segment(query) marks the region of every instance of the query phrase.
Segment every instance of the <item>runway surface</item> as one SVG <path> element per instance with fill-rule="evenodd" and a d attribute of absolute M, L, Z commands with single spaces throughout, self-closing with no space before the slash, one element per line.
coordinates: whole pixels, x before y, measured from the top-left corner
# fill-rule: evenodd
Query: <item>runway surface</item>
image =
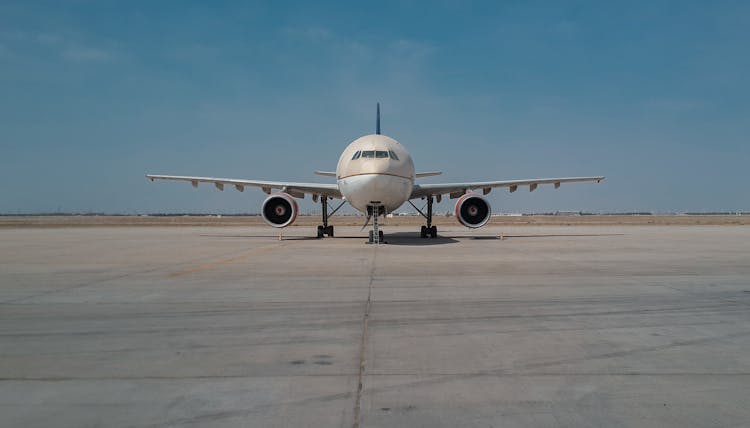
<path fill-rule="evenodd" d="M 335 239 L 307 239 L 315 233 L 312 227 L 289 228 L 280 242 L 274 229 L 255 227 L 175 227 L 9 228 L 0 230 L 0 427 L 322 426 L 361 427 L 419 426 L 544 427 L 658 426 L 667 427 L 748 426 L 750 419 L 750 226 L 494 227 L 471 231 L 458 227 L 441 227 L 442 238 L 421 240 L 413 227 L 386 227 L 387 246 L 369 246 L 358 227 L 339 227 Z"/>

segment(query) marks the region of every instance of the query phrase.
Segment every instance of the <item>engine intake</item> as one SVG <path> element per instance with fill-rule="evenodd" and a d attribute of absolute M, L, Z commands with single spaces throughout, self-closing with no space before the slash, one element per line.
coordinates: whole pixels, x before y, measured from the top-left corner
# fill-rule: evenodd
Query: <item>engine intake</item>
<path fill-rule="evenodd" d="M 280 192 L 272 195 L 265 199 L 262 205 L 262 217 L 269 225 L 278 228 L 282 228 L 291 224 L 295 221 L 298 211 L 298 206 L 294 198 L 286 193 Z"/>
<path fill-rule="evenodd" d="M 455 213 L 456 217 L 462 225 L 471 228 L 478 228 L 483 226 L 489 221 L 491 214 L 491 208 L 489 202 L 481 195 L 474 193 L 467 193 L 460 197 L 456 203 L 455 208 Z"/>

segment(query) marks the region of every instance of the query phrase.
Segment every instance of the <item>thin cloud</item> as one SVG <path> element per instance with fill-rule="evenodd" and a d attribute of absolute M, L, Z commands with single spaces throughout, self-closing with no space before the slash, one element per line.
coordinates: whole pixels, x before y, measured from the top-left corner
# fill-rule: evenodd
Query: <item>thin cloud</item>
<path fill-rule="evenodd" d="M 36 40 L 39 44 L 56 45 L 60 44 L 64 42 L 64 38 L 61 34 L 47 33 L 38 33 L 34 35 Z"/>
<path fill-rule="evenodd" d="M 554 30 L 562 34 L 569 35 L 574 35 L 580 32 L 579 25 L 573 21 L 565 20 L 557 23 L 553 26 Z"/>
<path fill-rule="evenodd" d="M 30 43 L 38 45 L 58 45 L 64 42 L 65 39 L 63 35 L 54 33 L 42 32 L 12 31 L 6 31 L 4 32 L 0 32 L 0 39 L 3 39 L 8 42 L 23 43 Z"/>
<path fill-rule="evenodd" d="M 282 33 L 289 37 L 296 38 L 300 38 L 309 41 L 315 42 L 328 40 L 333 37 L 333 33 L 328 28 L 311 26 L 312 27 L 286 27 L 282 28 Z"/>
<path fill-rule="evenodd" d="M 0 32 L 0 56 L 8 57 L 15 53 L 20 55 L 41 57 L 56 56 L 67 61 L 80 62 L 105 62 L 115 60 L 121 56 L 116 50 L 109 48 L 96 47 L 92 45 L 100 45 L 104 43 L 94 43 L 87 41 L 77 41 L 73 38 L 63 34 L 47 32 L 12 31 Z"/>
<path fill-rule="evenodd" d="M 401 55 L 421 59 L 431 55 L 436 52 L 437 48 L 431 44 L 409 39 L 400 39 L 391 44 L 391 46 L 394 51 Z"/>
<path fill-rule="evenodd" d="M 643 104 L 645 108 L 653 110 L 674 113 L 683 113 L 698 110 L 704 107 L 704 103 L 698 101 L 693 99 L 675 98 L 653 98 L 645 100 Z"/>
<path fill-rule="evenodd" d="M 88 47 L 76 46 L 78 47 L 70 47 L 66 48 L 61 52 L 61 56 L 66 60 L 78 62 L 108 62 L 117 59 L 118 56 L 116 52 L 110 50 Z"/>

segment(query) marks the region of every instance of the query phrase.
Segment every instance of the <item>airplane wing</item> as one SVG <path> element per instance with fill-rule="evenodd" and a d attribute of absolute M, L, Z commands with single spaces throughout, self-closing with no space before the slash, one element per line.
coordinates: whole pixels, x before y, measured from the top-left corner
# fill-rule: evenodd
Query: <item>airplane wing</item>
<path fill-rule="evenodd" d="M 146 177 L 152 181 L 157 180 L 164 180 L 187 181 L 192 183 L 193 187 L 197 187 L 199 182 L 212 183 L 217 189 L 223 190 L 225 185 L 230 185 L 235 187 L 240 192 L 244 191 L 244 187 L 257 187 L 262 189 L 265 193 L 270 194 L 272 189 L 279 189 L 297 198 L 304 198 L 304 194 L 309 194 L 325 196 L 340 199 L 342 197 L 337 185 L 338 184 L 311 183 L 302 183 L 252 180 L 221 178 L 182 176 L 160 175 L 147 174 Z"/>
<path fill-rule="evenodd" d="M 433 184 L 424 184 L 414 185 L 410 199 L 449 194 L 453 198 L 458 197 L 474 189 L 481 190 L 485 194 L 489 193 L 492 188 L 501 187 L 508 187 L 511 193 L 516 191 L 519 186 L 524 186 L 528 185 L 530 191 L 534 191 L 539 184 L 553 184 L 556 189 L 563 183 L 584 182 L 600 182 L 606 178 L 602 176 L 594 177 L 543 178 L 539 179 L 476 182 Z"/>

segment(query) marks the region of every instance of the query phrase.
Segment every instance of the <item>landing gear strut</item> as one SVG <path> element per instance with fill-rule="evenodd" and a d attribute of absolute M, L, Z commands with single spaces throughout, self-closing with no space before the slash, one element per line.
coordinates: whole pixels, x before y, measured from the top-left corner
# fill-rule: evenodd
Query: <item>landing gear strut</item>
<path fill-rule="evenodd" d="M 426 220 L 427 224 L 422 226 L 421 225 L 420 236 L 422 238 L 427 238 L 428 236 L 432 238 L 437 238 L 437 226 L 432 225 L 433 205 L 433 197 L 428 195 L 427 200 L 427 212 L 426 214 L 419 209 L 410 201 L 409 202 Z"/>
<path fill-rule="evenodd" d="M 372 229 L 370 232 L 369 230 L 369 238 L 368 243 L 371 244 L 377 244 L 384 243 L 384 234 L 382 230 L 379 230 L 377 234 L 376 235 Z M 375 238 L 377 235 L 378 239 L 376 240 Z"/>
<path fill-rule="evenodd" d="M 322 238 L 327 235 L 329 237 L 334 237 L 334 229 L 333 225 L 328 225 L 328 218 L 333 215 L 343 206 L 346 201 L 342 201 L 342 203 L 331 212 L 328 212 L 328 196 L 320 196 L 321 205 L 322 209 L 322 219 L 323 225 L 319 225 L 317 228 L 317 237 Z"/>
<path fill-rule="evenodd" d="M 368 244 L 376 244 L 384 243 L 384 235 L 383 231 L 379 227 L 379 223 L 378 219 L 380 215 L 384 215 L 385 213 L 384 207 L 375 203 L 372 205 L 368 206 L 368 216 L 372 216 L 373 226 L 373 230 L 369 230 L 369 237 Z"/>

